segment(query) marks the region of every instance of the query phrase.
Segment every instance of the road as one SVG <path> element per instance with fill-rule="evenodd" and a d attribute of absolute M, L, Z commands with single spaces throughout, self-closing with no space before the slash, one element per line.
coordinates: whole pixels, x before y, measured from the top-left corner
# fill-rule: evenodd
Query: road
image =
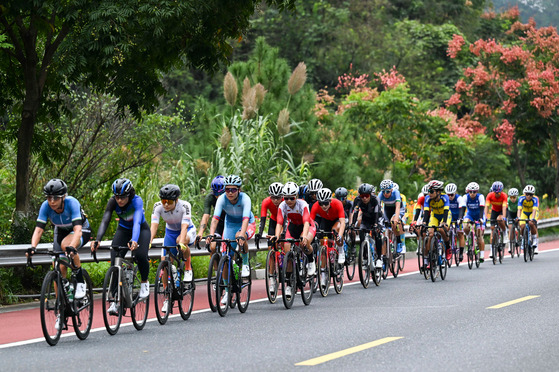
<path fill-rule="evenodd" d="M 449 269 L 446 281 L 429 282 L 413 270 L 414 261 L 408 260 L 406 273 L 365 289 L 358 283 L 347 283 L 339 296 L 332 290 L 326 299 L 317 294 L 307 308 L 298 297 L 292 310 L 286 310 L 281 302 L 272 305 L 266 300 L 257 300 L 251 303 L 247 312 L 241 315 L 237 309 L 230 310 L 225 319 L 205 309 L 197 310 L 187 322 L 174 315 L 164 327 L 151 320 L 140 333 L 129 325 L 122 327 L 116 336 L 109 336 L 102 326 L 94 330 L 86 341 L 79 341 L 72 333 L 62 338 L 56 347 L 49 347 L 41 337 L 38 310 L 24 310 L 34 313 L 35 319 L 26 320 L 27 327 L 18 326 L 15 319 L 25 317 L 22 312 L 0 313 L 0 370 L 21 371 L 43 368 L 48 361 L 49 370 L 66 368 L 74 362 L 80 370 L 130 370 L 175 369 L 191 371 L 221 370 L 240 370 L 244 371 L 317 369 L 331 371 L 349 368 L 359 371 L 382 369 L 393 371 L 428 370 L 490 371 L 557 370 L 559 355 L 556 349 L 559 342 L 557 309 L 559 305 L 559 241 L 541 244 L 541 252 L 532 263 L 507 257 L 502 265 L 484 262 L 479 269 L 468 270 L 467 265 Z M 5 334 L 24 334 L 27 328 L 40 332 L 27 337 L 38 339 L 19 343 L 1 341 Z M 262 282 L 258 281 L 253 297 L 262 297 Z M 101 315 L 97 306 L 96 317 Z"/>

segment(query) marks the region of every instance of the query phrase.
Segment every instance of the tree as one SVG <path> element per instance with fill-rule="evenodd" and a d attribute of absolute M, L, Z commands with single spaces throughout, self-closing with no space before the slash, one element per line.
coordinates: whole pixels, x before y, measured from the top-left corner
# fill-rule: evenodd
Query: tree
<path fill-rule="evenodd" d="M 248 0 L 232 2 L 176 1 L 123 0 L 116 2 L 108 0 L 93 2 L 82 0 L 63 2 L 55 0 L 5 0 L 0 9 L 1 34 L 8 36 L 7 41 L 13 48 L 2 47 L 0 55 L 0 89 L 3 93 L 0 115 L 8 122 L 7 128 L 13 131 L 10 137 L 17 141 L 16 194 L 16 211 L 27 212 L 29 205 L 28 185 L 31 151 L 43 151 L 40 139 L 44 131 L 44 123 L 58 120 L 61 93 L 65 91 L 67 84 L 88 86 L 97 91 L 109 93 L 118 99 L 120 109 L 127 108 L 137 116 L 143 109 L 151 110 L 158 104 L 157 97 L 164 92 L 158 75 L 180 64 L 215 71 L 221 63 L 227 63 L 232 51 L 231 40 L 240 38 L 249 25 L 249 19 L 260 1 Z M 266 0 L 267 4 L 277 6 L 281 9 L 293 8 L 295 0 Z"/>

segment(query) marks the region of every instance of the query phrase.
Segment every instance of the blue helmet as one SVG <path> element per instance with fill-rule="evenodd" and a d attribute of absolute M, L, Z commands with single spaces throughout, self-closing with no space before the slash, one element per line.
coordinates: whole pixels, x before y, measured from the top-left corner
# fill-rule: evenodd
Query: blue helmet
<path fill-rule="evenodd" d="M 113 194 L 115 195 L 126 196 L 130 195 L 133 190 L 133 186 L 130 180 L 126 178 L 118 178 L 120 179 L 115 180 L 112 186 Z"/>
<path fill-rule="evenodd" d="M 221 175 L 218 175 L 212 180 L 211 185 L 212 193 L 217 196 L 222 194 L 223 193 L 225 189 L 225 185 L 224 180 L 225 182 L 225 177 Z"/>
<path fill-rule="evenodd" d="M 495 181 L 492 186 L 492 191 L 496 193 L 502 192 L 504 188 L 504 187 L 503 183 L 499 181 Z"/>

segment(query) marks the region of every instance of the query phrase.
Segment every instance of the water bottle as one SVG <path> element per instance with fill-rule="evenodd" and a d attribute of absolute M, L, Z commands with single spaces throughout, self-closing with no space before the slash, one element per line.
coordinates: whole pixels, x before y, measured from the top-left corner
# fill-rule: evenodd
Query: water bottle
<path fill-rule="evenodd" d="M 174 281 L 177 288 L 180 287 L 180 281 L 179 283 L 177 268 L 176 269 L 175 265 L 171 265 L 171 268 L 173 280 Z"/>
<path fill-rule="evenodd" d="M 69 301 L 69 302 L 73 302 L 74 296 L 74 287 L 73 283 L 70 283 L 68 284 L 67 293 Z"/>
<path fill-rule="evenodd" d="M 233 263 L 233 267 L 234 277 L 237 281 L 239 277 L 239 267 L 235 261 Z"/>

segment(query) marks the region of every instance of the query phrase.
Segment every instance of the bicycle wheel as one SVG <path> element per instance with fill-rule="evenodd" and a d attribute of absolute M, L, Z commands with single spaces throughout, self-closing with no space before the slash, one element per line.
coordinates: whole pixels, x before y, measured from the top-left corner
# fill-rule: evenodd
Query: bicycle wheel
<path fill-rule="evenodd" d="M 423 273 L 424 277 L 426 280 L 430 279 L 430 272 L 427 267 L 429 262 L 429 250 L 427 253 L 427 257 L 425 257 L 425 251 L 423 249 L 422 253 L 423 261 L 422 260 Z M 423 240 L 423 247 L 428 247 L 428 237 L 426 236 Z M 427 259 L 427 264 L 425 264 L 425 258 Z"/>
<path fill-rule="evenodd" d="M 284 305 L 287 309 L 291 308 L 293 304 L 297 288 L 296 287 L 296 267 L 295 256 L 292 250 L 285 255 L 283 264 L 282 293 L 282 298 Z M 289 286 L 290 288 L 290 293 L 289 295 L 286 293 Z M 288 272 L 288 267 L 291 266 L 291 270 L 292 271 Z"/>
<path fill-rule="evenodd" d="M 193 309 L 193 305 L 196 287 L 194 277 L 193 275 L 192 281 L 188 282 L 181 281 L 180 286 L 180 292 L 178 302 L 179 311 L 181 316 L 183 320 L 187 320 L 190 316 Z M 184 278 L 185 273 L 181 269 L 181 278 Z"/>
<path fill-rule="evenodd" d="M 499 244 L 497 249 L 498 253 L 498 259 L 500 264 L 502 264 L 504 252 L 504 245 L 502 241 L 502 237 L 500 233 L 499 234 Z"/>
<path fill-rule="evenodd" d="M 169 269 L 168 261 L 164 260 L 160 262 L 157 270 L 155 279 L 154 296 L 154 304 L 156 316 L 161 325 L 165 324 L 172 310 L 173 303 L 171 294 L 172 290 L 172 284 L 169 276 L 171 272 Z M 163 311 L 164 306 L 167 308 Z"/>
<path fill-rule="evenodd" d="M 115 335 L 118 331 L 122 320 L 123 310 L 123 291 L 122 286 L 118 283 L 119 267 L 111 266 L 108 270 L 105 276 L 103 287 L 102 301 L 103 307 L 103 317 L 106 330 L 111 335 Z M 110 315 L 108 311 L 112 306 L 114 303 L 116 308 L 116 313 L 112 312 Z"/>
<path fill-rule="evenodd" d="M 92 324 L 94 307 L 93 290 L 93 286 L 88 272 L 82 267 L 82 273 L 86 287 L 86 294 L 83 298 L 74 300 L 73 323 L 74 330 L 77 336 L 81 340 L 85 340 L 88 336 L 90 332 Z"/>
<path fill-rule="evenodd" d="M 397 261 L 398 263 L 398 269 L 399 271 L 403 271 L 405 266 L 406 255 L 405 253 L 401 253 Z"/>
<path fill-rule="evenodd" d="M 498 237 L 498 233 L 497 228 L 494 228 L 492 232 L 492 241 L 491 245 L 492 261 L 494 265 L 496 265 L 498 257 L 498 248 L 499 244 Z"/>
<path fill-rule="evenodd" d="M 423 261 L 424 263 L 423 256 L 423 240 L 418 234 L 417 239 L 417 249 L 416 253 L 418 262 L 418 266 L 420 275 L 422 275 L 423 269 Z"/>
<path fill-rule="evenodd" d="M 400 254 L 397 258 L 395 255 L 396 253 L 394 244 L 391 244 L 391 255 L 390 253 L 391 258 L 390 259 L 391 263 L 390 268 L 394 278 L 397 278 L 399 273 L 400 267 L 399 262 L 400 258 L 402 255 Z"/>
<path fill-rule="evenodd" d="M 55 271 L 49 271 L 45 277 L 42 285 L 40 303 L 41 321 L 41 325 L 44 337 L 48 344 L 52 346 L 56 345 L 60 337 L 65 319 L 64 303 L 62 300 L 62 291 L 59 291 L 57 281 L 58 273 Z M 56 329 L 57 320 L 60 315 L 59 329 Z"/>
<path fill-rule="evenodd" d="M 245 313 L 249 305 L 250 298 L 251 292 L 251 287 L 252 283 L 251 274 L 247 277 L 241 277 L 239 280 L 240 286 L 239 291 L 237 294 L 237 302 L 238 308 L 241 313 Z M 250 260 L 249 263 L 249 273 L 252 272 L 250 266 Z"/>
<path fill-rule="evenodd" d="M 510 239 L 509 240 L 509 252 L 511 256 L 511 258 L 514 258 L 516 247 L 516 235 L 517 233 L 515 228 L 514 225 L 511 225 L 510 227 L 512 234 L 511 233 L 512 238 Z"/>
<path fill-rule="evenodd" d="M 482 254 L 480 250 L 476 249 L 475 258 L 475 262 L 476 268 L 479 268 L 481 262 L 480 259 L 480 255 Z"/>
<path fill-rule="evenodd" d="M 437 270 L 439 258 L 436 240 L 437 240 L 434 236 L 431 240 L 431 244 L 429 252 L 429 259 L 430 275 L 432 282 L 435 282 L 437 277 Z"/>
<path fill-rule="evenodd" d="M 319 251 L 318 258 L 319 262 L 317 264 L 317 269 L 319 272 L 318 280 L 320 293 L 321 293 L 322 297 L 326 297 L 328 295 L 330 282 L 331 273 L 330 266 L 330 262 L 328 254 L 328 249 L 326 246 L 322 246 Z"/>
<path fill-rule="evenodd" d="M 530 233 L 529 244 L 528 242 L 529 253 L 529 257 L 530 261 L 533 261 L 535 252 L 535 249 L 533 245 L 533 239 L 531 234 Z M 526 227 L 527 229 L 529 228 L 528 223 Z"/>
<path fill-rule="evenodd" d="M 388 273 L 390 269 L 390 258 L 388 257 L 384 257 L 386 258 L 383 258 L 382 279 L 386 279 L 388 275 Z M 390 251 L 390 248 L 387 244 L 387 252 L 389 255 Z M 383 239 L 383 244 L 385 244 L 386 240 L 387 240 L 385 236 Z"/>
<path fill-rule="evenodd" d="M 207 283 L 207 289 L 208 301 L 210 308 L 213 313 L 217 311 L 215 299 L 216 299 L 216 273 L 217 269 L 220 259 L 220 254 L 214 253 L 211 257 L 208 268 Z"/>
<path fill-rule="evenodd" d="M 233 275 L 231 275 L 232 266 L 231 264 L 231 257 L 226 254 L 221 257 L 219 262 L 218 267 L 216 274 L 216 296 L 215 300 L 217 311 L 220 316 L 224 317 L 227 313 L 231 301 L 231 297 L 233 297 L 231 285 Z M 227 272 L 227 275 L 224 274 Z"/>
<path fill-rule="evenodd" d="M 304 304 L 307 306 L 309 305 L 312 299 L 313 293 L 313 282 L 312 278 L 309 278 L 307 274 L 307 264 L 308 260 L 307 256 L 303 253 L 301 260 L 298 261 L 300 266 L 297 271 L 300 275 L 299 279 L 301 296 Z"/>
<path fill-rule="evenodd" d="M 348 247 L 348 252 L 346 252 L 346 260 L 344 264 L 346 271 L 347 276 L 349 281 L 353 280 L 355 274 L 356 262 L 357 261 L 355 255 L 355 241 L 349 237 L 345 239 Z"/>
<path fill-rule="evenodd" d="M 453 246 L 453 253 L 455 265 L 457 267 L 459 266 L 460 262 L 459 260 L 460 250 L 458 246 L 458 237 L 456 233 L 453 234 L 454 238 L 452 242 Z"/>
<path fill-rule="evenodd" d="M 447 260 L 446 259 L 446 255 L 447 254 L 443 253 L 443 256 L 438 255 L 438 262 L 439 272 L 442 280 L 445 280 L 447 272 L 447 269 L 449 265 Z M 445 248 L 443 243 L 442 245 L 442 242 L 438 241 L 439 248 L 436 252 L 445 252 Z"/>
<path fill-rule="evenodd" d="M 518 228 L 515 228 L 515 246 L 516 250 L 517 258 L 519 258 L 521 253 L 521 244 L 520 233 Z"/>
<path fill-rule="evenodd" d="M 344 265 L 338 263 L 338 259 L 339 255 L 337 251 L 334 251 L 333 270 L 332 275 L 333 279 L 334 289 L 337 294 L 339 294 L 342 292 L 343 288 L 344 280 L 343 282 Z"/>
<path fill-rule="evenodd" d="M 132 297 L 133 303 L 132 307 L 131 312 L 132 321 L 134 326 L 137 330 L 142 330 L 144 327 L 147 321 L 149 310 L 149 305 L 150 295 L 140 300 L 139 296 L 141 287 L 141 279 L 138 271 L 138 267 L 134 266 L 134 271 L 132 291 Z"/>
<path fill-rule="evenodd" d="M 279 266 L 277 260 L 277 253 L 273 249 L 269 249 L 266 259 L 265 276 L 265 281 L 267 296 L 270 303 L 275 303 L 277 298 L 278 290 L 279 286 L 278 275 Z"/>
<path fill-rule="evenodd" d="M 370 279 L 371 268 L 370 249 L 370 243 L 368 238 L 366 237 L 362 243 L 360 247 L 358 265 L 359 263 L 359 276 L 361 284 L 364 288 L 368 288 L 369 283 Z"/>

